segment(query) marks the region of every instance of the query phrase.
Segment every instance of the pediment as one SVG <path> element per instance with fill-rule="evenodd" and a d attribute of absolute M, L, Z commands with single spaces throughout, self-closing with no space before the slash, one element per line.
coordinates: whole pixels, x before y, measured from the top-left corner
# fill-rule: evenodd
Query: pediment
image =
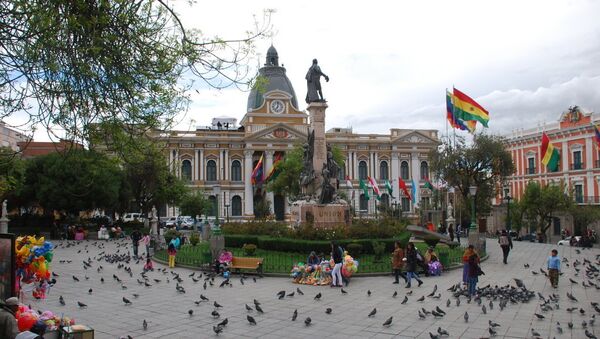
<path fill-rule="evenodd" d="M 418 131 L 412 131 L 402 135 L 398 136 L 390 141 L 394 144 L 438 144 L 440 141 L 433 139 L 426 135 Z"/>
<path fill-rule="evenodd" d="M 245 137 L 245 141 L 251 140 L 255 141 L 260 140 L 276 141 L 278 140 L 282 141 L 287 140 L 307 140 L 307 134 L 289 125 L 282 123 L 278 123 L 264 129 L 249 135 Z"/>

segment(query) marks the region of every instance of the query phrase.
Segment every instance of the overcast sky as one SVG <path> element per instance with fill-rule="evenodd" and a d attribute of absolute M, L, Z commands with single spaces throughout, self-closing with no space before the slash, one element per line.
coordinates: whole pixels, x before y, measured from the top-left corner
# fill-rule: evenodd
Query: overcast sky
<path fill-rule="evenodd" d="M 323 91 L 329 105 L 325 127 L 352 127 L 357 133 L 389 133 L 389 128 L 433 128 L 445 132 L 445 89 L 454 86 L 474 98 L 490 112 L 489 132 L 508 135 L 514 128 L 534 128 L 540 123 L 556 121 L 561 113 L 572 105 L 578 105 L 586 111 L 600 112 L 600 1 L 533 1 L 529 0 L 479 1 L 235 1 L 198 1 L 194 4 L 179 0 L 174 3 L 186 26 L 198 28 L 207 36 L 218 35 L 223 38 L 238 38 L 253 25 L 253 13 L 260 17 L 264 8 L 276 9 L 272 19 L 275 36 L 257 43 L 261 66 L 268 48 L 273 43 L 295 89 L 301 111 L 306 108 L 303 99 L 306 93 L 305 74 L 313 58 L 318 58 L 321 69 L 331 78 L 329 83 L 323 82 Z M 245 113 L 248 93 L 235 89 L 215 90 L 201 88 L 200 93 L 193 92 L 191 105 L 178 127 L 184 129 L 197 125 L 208 125 L 214 116 L 229 116 L 241 119 Z"/>
<path fill-rule="evenodd" d="M 272 20 L 276 34 L 272 41 L 296 91 L 301 109 L 305 109 L 304 98 L 306 91 L 304 76 L 313 58 L 318 58 L 321 69 L 332 78 L 322 86 L 329 105 L 326 121 L 327 128 L 351 126 L 358 133 L 388 133 L 390 128 L 434 128 L 445 132 L 445 89 L 454 86 L 473 97 L 490 112 L 489 131 L 506 135 L 516 128 L 535 128 L 539 123 L 556 121 L 561 113 L 572 105 L 579 105 L 587 111 L 600 112 L 600 1 L 455 1 L 343 1 L 228 1 L 226 7 L 220 2 L 199 2 L 191 7 L 177 6 L 187 25 L 194 25 L 208 34 L 218 34 L 225 38 L 238 36 L 252 24 L 252 13 L 260 14 L 263 8 L 275 8 Z M 224 115 L 240 118 L 245 114 L 247 93 L 231 90 L 206 90 L 193 96 L 193 103 L 184 121 L 194 120 L 199 124 L 209 124 L 211 117 Z M 261 65 L 271 39 L 258 43 Z"/>

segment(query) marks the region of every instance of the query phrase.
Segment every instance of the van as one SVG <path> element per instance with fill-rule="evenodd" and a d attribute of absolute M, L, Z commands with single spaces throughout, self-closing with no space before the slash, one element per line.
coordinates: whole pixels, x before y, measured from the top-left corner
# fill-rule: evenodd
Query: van
<path fill-rule="evenodd" d="M 141 220 L 140 221 L 143 219 L 143 215 L 140 213 L 125 213 L 122 218 L 123 221 L 125 222 L 129 222 L 137 220 Z"/>

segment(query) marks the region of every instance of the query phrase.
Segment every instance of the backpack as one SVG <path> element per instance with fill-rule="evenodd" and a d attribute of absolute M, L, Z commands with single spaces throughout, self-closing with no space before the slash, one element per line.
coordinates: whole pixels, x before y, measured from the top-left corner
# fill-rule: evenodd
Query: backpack
<path fill-rule="evenodd" d="M 499 244 L 502 246 L 508 246 L 509 244 L 509 240 L 507 236 L 501 236 L 499 239 Z"/>

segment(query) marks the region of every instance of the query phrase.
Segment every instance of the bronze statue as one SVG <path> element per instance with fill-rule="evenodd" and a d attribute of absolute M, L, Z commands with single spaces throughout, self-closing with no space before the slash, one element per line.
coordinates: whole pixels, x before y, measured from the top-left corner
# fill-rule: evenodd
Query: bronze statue
<path fill-rule="evenodd" d="M 306 103 L 315 102 L 325 102 L 322 92 L 320 81 L 320 77 L 323 76 L 328 83 L 329 77 L 323 73 L 318 65 L 317 59 L 313 59 L 313 62 L 306 75 L 307 84 L 307 88 Z"/>

